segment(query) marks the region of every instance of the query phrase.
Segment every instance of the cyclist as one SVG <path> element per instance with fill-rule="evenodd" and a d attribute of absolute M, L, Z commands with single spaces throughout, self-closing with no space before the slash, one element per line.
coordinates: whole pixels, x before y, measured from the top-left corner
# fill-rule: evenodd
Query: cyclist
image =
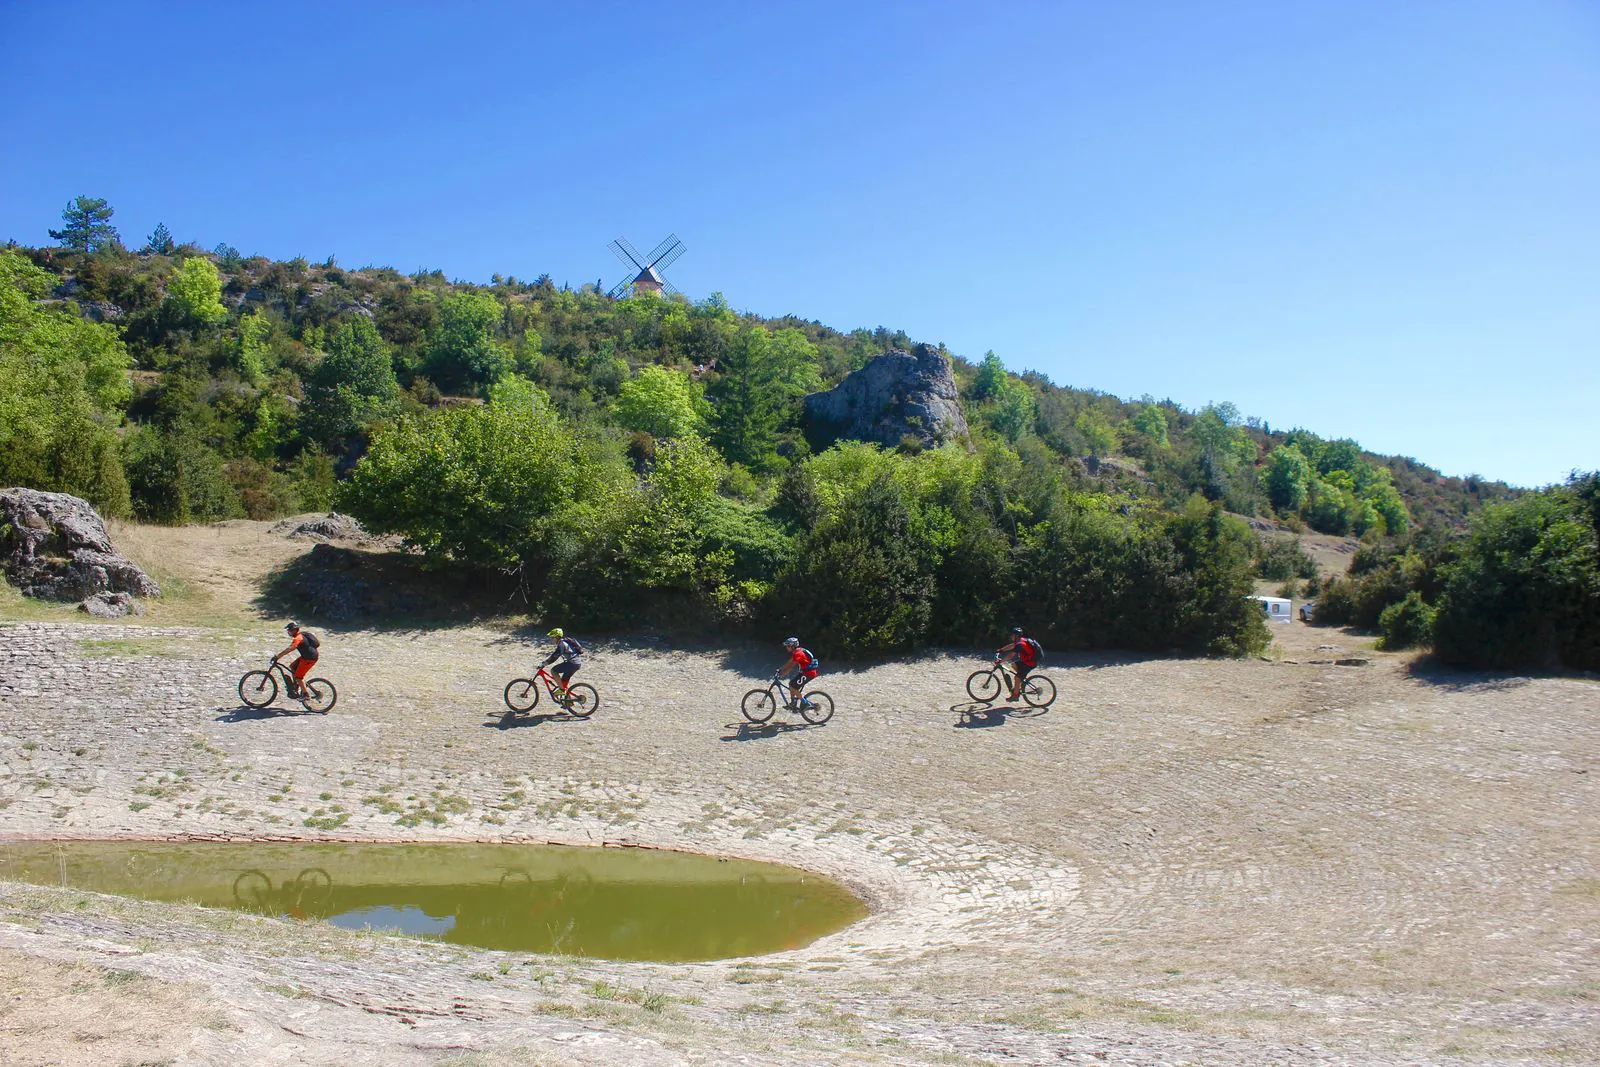
<path fill-rule="evenodd" d="M 301 630 L 295 622 L 291 621 L 286 624 L 285 629 L 290 638 L 290 645 L 272 657 L 274 664 L 291 652 L 297 652 L 297 658 L 291 667 L 292 685 L 289 696 L 296 699 L 300 698 L 303 682 L 306 675 L 319 659 L 320 641 L 311 632 Z"/>
<path fill-rule="evenodd" d="M 582 658 L 585 648 L 573 638 L 567 638 L 562 627 L 555 627 L 548 632 L 548 636 L 556 640 L 556 645 L 554 650 L 540 666 L 545 667 L 560 658 L 560 663 L 551 673 L 559 681 L 561 694 L 564 698 L 573 674 L 582 667 Z"/>
<path fill-rule="evenodd" d="M 1009 643 L 996 650 L 997 659 L 1011 664 L 1013 669 L 1008 676 L 1009 699 L 1015 702 L 1020 696 L 1025 676 L 1039 665 L 1041 647 L 1038 642 L 1028 637 L 1021 626 L 1011 629 Z"/>
<path fill-rule="evenodd" d="M 801 645 L 798 637 L 790 636 L 782 644 L 789 654 L 788 658 L 775 676 L 780 678 L 787 674 L 792 674 L 789 686 L 793 706 L 800 708 L 810 707 L 811 703 L 802 697 L 802 687 L 818 675 L 818 662 L 816 656 Z"/>

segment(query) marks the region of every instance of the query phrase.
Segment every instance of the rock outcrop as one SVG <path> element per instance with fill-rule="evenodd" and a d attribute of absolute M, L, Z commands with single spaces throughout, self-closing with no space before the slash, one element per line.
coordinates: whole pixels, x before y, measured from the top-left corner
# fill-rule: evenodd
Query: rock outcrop
<path fill-rule="evenodd" d="M 884 353 L 849 375 L 831 391 L 808 395 L 805 400 L 806 433 L 813 446 L 820 449 L 839 439 L 863 440 L 895 448 L 912 438 L 925 448 L 968 438 L 968 428 L 961 411 L 948 359 L 931 345 L 916 345 L 915 354 L 897 350 Z"/>
<path fill-rule="evenodd" d="M 131 598 L 160 596 L 159 585 L 138 566 L 115 551 L 101 518 L 89 503 L 72 495 L 19 488 L 0 490 L 0 564 L 7 579 L 26 595 L 49 600 L 83 600 L 82 610 L 103 617 L 141 611 Z"/>
<path fill-rule="evenodd" d="M 297 517 L 281 521 L 272 527 L 272 532 L 282 534 L 293 539 L 330 543 L 344 541 L 362 543 L 373 540 L 353 517 L 330 511 L 325 516 L 310 518 Z"/>

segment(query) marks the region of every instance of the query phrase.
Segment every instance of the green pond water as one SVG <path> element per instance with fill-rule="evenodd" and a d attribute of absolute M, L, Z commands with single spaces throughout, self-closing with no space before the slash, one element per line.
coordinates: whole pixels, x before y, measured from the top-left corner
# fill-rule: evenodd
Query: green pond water
<path fill-rule="evenodd" d="M 493 949 L 580 955 L 599 958 L 682 962 L 762 954 L 802 947 L 865 916 L 863 903 L 838 883 L 789 867 L 663 851 L 468 844 L 281 844 L 82 842 L 0 843 L 0 879 L 89 890 L 165 902 L 184 902 L 302 920 L 322 920 L 350 929 L 367 928 Z"/>

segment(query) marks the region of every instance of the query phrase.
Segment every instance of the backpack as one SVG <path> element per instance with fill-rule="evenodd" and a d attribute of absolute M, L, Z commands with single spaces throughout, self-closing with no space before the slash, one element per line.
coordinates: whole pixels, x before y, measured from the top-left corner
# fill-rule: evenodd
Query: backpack
<path fill-rule="evenodd" d="M 1043 660 L 1044 652 L 1041 644 L 1029 636 L 1022 639 L 1030 648 L 1034 655 L 1036 665 Z"/>
<path fill-rule="evenodd" d="M 570 646 L 571 654 L 578 656 L 586 655 L 588 651 L 586 647 L 574 637 L 567 636 L 562 638 L 558 645 L 563 642 Z"/>
<path fill-rule="evenodd" d="M 299 631 L 303 641 L 303 647 L 309 647 L 311 654 L 310 658 L 315 658 L 319 655 L 320 641 L 312 632 L 303 629 Z"/>
<path fill-rule="evenodd" d="M 816 655 L 807 648 L 802 647 L 798 650 L 805 653 L 810 662 L 806 670 L 820 670 L 820 661 Z"/>

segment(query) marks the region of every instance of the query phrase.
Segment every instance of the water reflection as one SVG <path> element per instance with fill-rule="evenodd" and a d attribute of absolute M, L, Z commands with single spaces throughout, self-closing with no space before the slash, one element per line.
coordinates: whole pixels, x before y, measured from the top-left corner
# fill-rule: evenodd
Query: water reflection
<path fill-rule="evenodd" d="M 567 849 L 550 846 L 264 844 L 71 842 L 50 844 L 0 844 L 0 877 L 44 884 L 56 884 L 165 901 L 186 901 L 302 920 L 325 920 L 346 928 L 383 930 L 489 948 L 625 959 L 683 961 L 753 955 L 799 947 L 861 918 L 866 909 L 840 885 L 805 872 L 779 866 L 655 851 Z"/>

